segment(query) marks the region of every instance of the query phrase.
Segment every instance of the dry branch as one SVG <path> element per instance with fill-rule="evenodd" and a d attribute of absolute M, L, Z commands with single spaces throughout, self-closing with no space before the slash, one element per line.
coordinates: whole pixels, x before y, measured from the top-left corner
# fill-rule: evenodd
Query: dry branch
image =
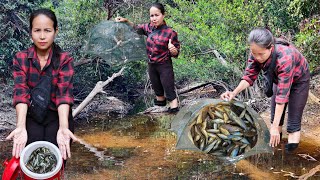
<path fill-rule="evenodd" d="M 89 104 L 89 102 L 93 99 L 95 95 L 101 92 L 105 92 L 103 91 L 103 87 L 110 83 L 115 78 L 121 75 L 122 75 L 122 73 L 125 68 L 124 66 L 119 72 L 115 73 L 109 78 L 105 81 L 104 82 L 102 81 L 97 82 L 96 86 L 95 87 L 89 94 L 85 99 L 72 113 L 73 117 L 77 116 L 82 109 Z"/>
<path fill-rule="evenodd" d="M 89 59 L 81 58 L 80 61 L 75 62 L 74 65 L 76 67 L 81 65 L 90 63 L 94 61 L 96 59 Z"/>
<path fill-rule="evenodd" d="M 312 101 L 310 102 L 316 102 L 314 103 L 320 104 L 320 99 L 314 95 L 310 90 L 309 93 L 308 99 Z"/>
<path fill-rule="evenodd" d="M 183 90 L 179 90 L 178 93 L 179 95 L 190 92 L 194 90 L 198 89 L 202 87 L 204 87 L 208 85 L 212 85 L 215 89 L 223 89 L 223 92 L 226 91 L 230 90 L 229 86 L 228 88 L 227 85 L 225 83 L 217 81 L 211 81 L 213 82 L 209 82 L 201 84 L 195 87 L 190 88 L 190 89 Z"/>
<path fill-rule="evenodd" d="M 316 173 L 319 171 L 320 171 L 320 165 L 317 166 L 309 171 L 309 172 L 300 176 L 299 175 L 299 180 L 306 180 L 310 177 L 311 177 Z"/>

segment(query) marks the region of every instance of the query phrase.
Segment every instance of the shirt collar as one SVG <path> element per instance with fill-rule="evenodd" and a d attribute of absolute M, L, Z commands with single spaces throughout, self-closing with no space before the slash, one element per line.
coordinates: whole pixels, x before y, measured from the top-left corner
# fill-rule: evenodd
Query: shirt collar
<path fill-rule="evenodd" d="M 35 45 L 31 46 L 28 50 L 28 59 L 38 59 L 36 51 Z M 48 60 L 51 60 L 52 52 L 52 48 L 51 48 L 49 53 Z"/>
<path fill-rule="evenodd" d="M 37 56 L 35 45 L 34 44 L 29 48 L 28 49 L 27 54 L 29 55 L 27 56 L 29 60 L 33 61 L 33 63 L 38 64 L 39 64 L 40 67 L 40 63 L 39 60 Z M 48 58 L 48 60 L 44 68 L 48 66 L 51 62 L 52 56 L 52 47 L 51 47 Z"/>
<path fill-rule="evenodd" d="M 32 59 L 30 60 L 34 59 L 37 59 L 36 50 L 35 51 L 35 46 L 34 45 L 30 47 L 27 52 L 28 52 L 28 59 Z"/>
<path fill-rule="evenodd" d="M 162 29 L 162 28 L 167 26 L 165 21 L 162 22 L 164 23 L 160 26 L 156 28 L 155 26 L 151 25 L 151 29 L 154 30 L 158 29 Z M 150 24 L 151 24 L 151 23 L 150 22 Z"/>

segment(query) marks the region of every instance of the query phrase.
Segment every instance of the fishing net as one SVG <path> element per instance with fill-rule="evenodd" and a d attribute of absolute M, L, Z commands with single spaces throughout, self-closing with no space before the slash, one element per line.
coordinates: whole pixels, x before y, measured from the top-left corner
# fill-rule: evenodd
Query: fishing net
<path fill-rule="evenodd" d="M 208 153 L 231 162 L 235 162 L 252 155 L 263 153 L 272 153 L 272 148 L 268 145 L 270 137 L 268 129 L 263 119 L 251 108 L 245 104 L 239 101 L 235 101 L 227 102 L 220 99 L 207 99 L 200 99 L 190 105 L 183 107 L 180 111 L 174 118 L 171 124 L 171 130 L 177 134 L 177 141 L 176 148 L 179 149 L 191 150 Z"/>
<path fill-rule="evenodd" d="M 130 26 L 126 23 L 123 23 L 105 20 L 96 25 L 90 32 L 86 41 L 85 40 L 84 52 L 91 55 L 95 55 L 101 57 L 105 62 L 111 66 L 123 64 L 132 61 L 145 59 L 147 57 L 146 55 L 145 40 L 143 36 L 137 34 L 135 30 Z"/>

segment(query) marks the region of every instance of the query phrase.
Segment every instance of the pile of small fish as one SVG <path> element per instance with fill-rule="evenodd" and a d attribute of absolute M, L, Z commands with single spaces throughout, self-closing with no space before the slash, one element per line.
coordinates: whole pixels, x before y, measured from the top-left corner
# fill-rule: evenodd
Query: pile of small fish
<path fill-rule="evenodd" d="M 54 170 L 57 164 L 57 160 L 56 157 L 48 148 L 44 147 L 39 147 L 33 151 L 29 157 L 28 162 L 27 160 L 26 166 L 29 170 L 35 173 L 42 174 L 50 172 Z"/>
<path fill-rule="evenodd" d="M 189 137 L 192 141 L 198 148 L 204 152 L 219 156 L 227 156 L 234 157 L 240 155 L 245 152 L 249 151 L 255 144 L 257 140 L 257 132 L 256 128 L 254 124 L 254 120 L 251 116 L 244 105 L 239 103 L 235 104 L 228 102 L 221 102 L 217 104 L 210 104 L 202 108 L 199 113 L 191 123 Z"/>

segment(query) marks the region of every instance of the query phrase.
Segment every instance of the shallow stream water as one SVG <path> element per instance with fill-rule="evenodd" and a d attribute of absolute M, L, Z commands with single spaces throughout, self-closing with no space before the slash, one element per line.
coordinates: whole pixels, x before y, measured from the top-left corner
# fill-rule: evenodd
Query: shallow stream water
<path fill-rule="evenodd" d="M 173 115 L 152 116 L 144 115 L 132 115 L 121 118 L 110 117 L 102 115 L 87 121 L 77 122 L 75 134 L 82 139 L 82 143 L 73 143 L 71 149 L 72 157 L 67 163 L 65 174 L 65 179 L 84 179 L 82 180 L 101 179 L 266 179 L 294 179 L 299 176 L 306 173 L 311 169 L 319 164 L 320 158 L 320 147 L 316 146 L 304 139 L 297 151 L 292 154 L 285 154 L 283 150 L 284 142 L 275 151 L 274 155 L 270 154 L 262 154 L 250 157 L 235 164 L 228 163 L 218 159 L 214 156 L 202 153 L 184 150 L 175 150 L 176 135 L 169 130 Z M 12 146 L 9 142 L 0 141 L 1 159 L 10 158 Z M 309 179 L 320 179 L 320 174 L 319 172 Z M 306 159 L 306 155 L 315 159 Z M 1 175 L 3 171 L 3 167 L 0 168 Z"/>

